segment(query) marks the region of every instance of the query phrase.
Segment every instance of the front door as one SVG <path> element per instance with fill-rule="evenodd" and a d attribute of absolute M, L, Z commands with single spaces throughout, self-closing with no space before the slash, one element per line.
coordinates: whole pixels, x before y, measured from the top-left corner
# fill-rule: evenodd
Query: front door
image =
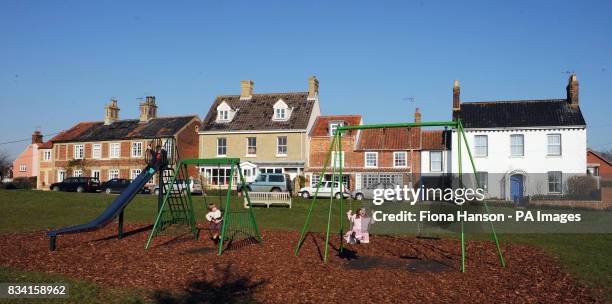
<path fill-rule="evenodd" d="M 523 176 L 519 174 L 516 174 L 511 176 L 510 181 L 511 194 L 511 198 L 514 203 L 519 203 L 521 200 L 523 196 Z"/>

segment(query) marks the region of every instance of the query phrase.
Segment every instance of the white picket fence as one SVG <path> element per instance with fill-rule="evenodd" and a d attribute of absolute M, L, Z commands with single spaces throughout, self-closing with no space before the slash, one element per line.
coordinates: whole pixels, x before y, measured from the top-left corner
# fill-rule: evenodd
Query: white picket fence
<path fill-rule="evenodd" d="M 287 205 L 290 209 L 292 206 L 292 200 L 290 192 L 249 192 L 248 194 L 252 205 L 266 205 L 267 209 L 272 205 L 276 204 L 281 205 Z M 244 198 L 244 208 L 249 208 L 248 203 L 245 195 Z"/>

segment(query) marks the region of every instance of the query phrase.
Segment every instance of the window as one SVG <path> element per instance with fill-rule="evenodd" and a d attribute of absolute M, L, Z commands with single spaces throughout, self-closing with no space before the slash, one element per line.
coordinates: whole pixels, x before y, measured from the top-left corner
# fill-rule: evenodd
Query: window
<path fill-rule="evenodd" d="M 229 181 L 230 173 L 230 168 L 203 168 L 204 175 L 206 179 L 208 184 L 216 186 L 227 185 Z M 237 174 L 235 173 L 232 179 L 232 184 L 236 184 L 238 181 Z"/>
<path fill-rule="evenodd" d="M 484 157 L 488 156 L 488 136 L 486 135 L 475 135 L 474 140 L 475 138 L 475 156 L 480 157 Z"/>
<path fill-rule="evenodd" d="M 282 168 L 261 168 L 259 169 L 260 173 L 283 173 L 283 172 Z"/>
<path fill-rule="evenodd" d="M 57 182 L 61 182 L 64 181 L 64 180 L 66 176 L 66 172 L 62 170 L 58 171 L 58 178 Z"/>
<path fill-rule="evenodd" d="M 547 150 L 549 156 L 558 156 L 562 155 L 561 142 L 561 134 L 548 134 L 547 137 L 547 142 L 548 146 Z"/>
<path fill-rule="evenodd" d="M 131 172 L 131 177 L 129 177 L 133 180 L 137 178 L 141 173 L 142 172 L 141 169 L 132 169 Z"/>
<path fill-rule="evenodd" d="M 43 161 L 47 161 L 51 160 L 51 150 L 43 150 Z"/>
<path fill-rule="evenodd" d="M 27 170 L 27 165 L 25 164 L 20 164 L 19 169 L 20 172 L 26 172 Z"/>
<path fill-rule="evenodd" d="M 277 156 L 286 156 L 288 151 L 287 141 L 287 137 L 285 136 L 281 136 L 277 137 Z"/>
<path fill-rule="evenodd" d="M 83 170 L 74 170 L 73 173 L 73 177 L 79 177 L 83 176 Z"/>
<path fill-rule="evenodd" d="M 515 134 L 510 136 L 511 146 L 511 155 L 514 156 L 524 156 L 524 135 L 520 134 Z"/>
<path fill-rule="evenodd" d="M 96 170 L 98 169 L 90 171 L 92 172 L 92 177 L 96 178 L 96 179 L 100 180 L 100 170 Z"/>
<path fill-rule="evenodd" d="M 316 187 L 320 179 L 320 176 L 315 174 L 314 173 L 311 177 L 311 187 Z"/>
<path fill-rule="evenodd" d="M 117 169 L 112 169 L 108 170 L 108 177 L 109 181 L 111 179 L 119 178 L 119 170 Z"/>
<path fill-rule="evenodd" d="M 344 168 L 344 152 L 334 151 L 332 154 L 332 161 L 331 159 L 332 166 L 337 168 L 341 166 L 341 164 Z"/>
<path fill-rule="evenodd" d="M 226 138 L 218 138 L 217 141 L 217 156 L 226 156 L 227 154 L 227 143 Z"/>
<path fill-rule="evenodd" d="M 229 110 L 219 110 L 218 113 L 218 120 L 221 121 L 229 121 Z"/>
<path fill-rule="evenodd" d="M 165 140 L 163 144 L 163 148 L 167 153 L 167 158 L 170 159 L 171 159 L 174 152 L 175 145 L 174 142 L 174 138 L 169 138 Z"/>
<path fill-rule="evenodd" d="M 443 171 L 442 160 L 442 151 L 430 151 L 430 172 L 441 172 Z"/>
<path fill-rule="evenodd" d="M 74 159 L 83 159 L 84 157 L 84 146 L 81 144 L 77 145 L 74 145 Z"/>
<path fill-rule="evenodd" d="M 283 120 L 286 119 L 286 109 L 284 108 L 276 108 L 275 111 L 275 119 L 279 120 Z"/>
<path fill-rule="evenodd" d="M 549 193 L 562 193 L 562 172 L 560 171 L 551 171 L 549 172 L 548 173 L 548 189 Z"/>
<path fill-rule="evenodd" d="M 131 153 L 132 157 L 142 157 L 143 155 L 143 149 L 142 142 L 133 142 L 132 145 Z"/>
<path fill-rule="evenodd" d="M 256 137 L 247 137 L 247 151 L 246 155 L 249 156 L 256 156 L 257 152 L 257 144 Z"/>
<path fill-rule="evenodd" d="M 271 182 L 283 182 L 284 180 L 284 176 L 282 175 L 269 175 L 268 177 L 268 181 Z"/>
<path fill-rule="evenodd" d="M 100 159 L 102 155 L 102 145 L 100 144 L 93 144 L 92 149 L 92 158 L 96 159 Z"/>
<path fill-rule="evenodd" d="M 381 183 L 396 185 L 403 185 L 403 174 L 364 174 L 362 182 L 363 183 L 362 188 L 367 189 L 371 189 Z"/>
<path fill-rule="evenodd" d="M 365 152 L 365 167 L 369 167 L 371 168 L 378 167 L 378 152 Z"/>
<path fill-rule="evenodd" d="M 329 125 L 329 136 L 334 136 L 336 131 L 338 127 L 344 126 L 344 122 L 340 121 L 336 121 L 334 122 L 330 122 Z"/>
<path fill-rule="evenodd" d="M 119 158 L 121 155 L 121 150 L 120 143 L 111 143 L 110 146 L 110 158 Z"/>
<path fill-rule="evenodd" d="M 394 167 L 407 167 L 407 152 L 403 151 L 399 152 L 394 152 L 393 155 L 393 161 Z"/>
<path fill-rule="evenodd" d="M 480 188 L 484 189 L 484 192 L 487 193 L 488 191 L 488 172 L 482 172 L 482 171 L 476 173 L 476 176 L 480 185 Z"/>

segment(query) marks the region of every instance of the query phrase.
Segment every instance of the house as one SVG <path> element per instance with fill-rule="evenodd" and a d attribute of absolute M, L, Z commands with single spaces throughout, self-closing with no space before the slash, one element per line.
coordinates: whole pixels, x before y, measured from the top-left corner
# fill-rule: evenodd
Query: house
<path fill-rule="evenodd" d="M 587 152 L 587 173 L 599 179 L 608 180 L 612 180 L 612 162 L 602 155 L 594 150 L 588 149 Z"/>
<path fill-rule="evenodd" d="M 306 182 L 315 188 L 320 179 L 320 174 L 322 170 L 333 140 L 333 136 L 336 129 L 341 126 L 348 126 L 363 125 L 363 120 L 361 115 L 331 115 L 329 116 L 319 116 L 316 120 L 309 134 L 309 164 L 305 171 Z M 341 139 L 343 170 L 343 178 L 349 189 L 355 183 L 356 175 L 361 173 L 360 167 L 363 167 L 362 153 L 356 151 L 358 141 L 362 130 L 351 130 L 343 133 Z M 340 154 L 334 151 L 330 156 L 329 162 L 323 180 L 332 180 L 333 166 L 339 169 L 340 159 Z"/>
<path fill-rule="evenodd" d="M 449 185 L 450 179 L 450 174 L 452 169 L 451 162 L 451 131 L 446 130 L 423 130 L 421 134 L 421 147 L 420 184 L 429 188 L 442 188 Z"/>
<path fill-rule="evenodd" d="M 81 122 L 55 136 L 48 142 L 39 147 L 40 168 L 38 188 L 48 188 L 51 183 L 61 181 L 67 177 L 89 176 L 96 177 L 103 181 L 115 178 L 135 178 L 145 166 L 144 158 L 149 139 L 162 138 L 164 145 L 168 145 L 175 141 L 179 158 L 197 158 L 197 134 L 201 121 L 197 115 L 169 117 L 157 117 L 157 106 L 154 96 L 148 96 L 145 101 L 139 104 L 140 115 L 139 119 L 119 119 L 119 109 L 117 100 L 113 99 L 105 107 L 105 121 L 87 122 Z M 197 176 L 197 172 L 194 168 L 189 173 L 193 176 Z"/>
<path fill-rule="evenodd" d="M 302 174 L 308 163 L 309 145 L 308 135 L 316 119 L 320 115 L 319 98 L 319 82 L 314 76 L 309 78 L 309 92 L 270 93 L 254 94 L 253 90 L 254 82 L 250 80 L 241 81 L 241 94 L 217 96 L 203 121 L 199 134 L 199 158 L 212 158 L 233 157 L 242 159 L 241 168 L 248 181 L 252 181 L 259 172 L 288 174 L 292 179 Z M 231 168 L 222 166 L 204 166 L 199 168 L 210 186 L 222 188 L 227 186 Z"/>
<path fill-rule="evenodd" d="M 453 89 L 453 118 L 461 120 L 482 185 L 487 189 L 488 197 L 517 201 L 528 195 L 558 195 L 566 193 L 565 181 L 573 175 L 586 173 L 586 124 L 579 106 L 579 86 L 576 75 L 571 75 L 566 89 L 567 97 L 560 99 L 500 101 L 463 102 L 460 99 L 460 86 L 456 80 Z M 469 156 L 463 150 L 462 157 L 463 172 L 472 172 Z M 452 172 L 458 172 L 458 156 L 454 151 L 451 155 Z M 457 132 L 453 131 L 451 147 L 457 149 Z"/>
<path fill-rule="evenodd" d="M 12 166 L 16 169 L 13 175 L 14 178 L 24 178 L 37 177 L 39 170 L 38 171 L 39 165 L 38 152 L 39 148 L 43 143 L 43 136 L 39 130 L 33 131 L 31 143 L 22 151 L 13 162 Z"/>

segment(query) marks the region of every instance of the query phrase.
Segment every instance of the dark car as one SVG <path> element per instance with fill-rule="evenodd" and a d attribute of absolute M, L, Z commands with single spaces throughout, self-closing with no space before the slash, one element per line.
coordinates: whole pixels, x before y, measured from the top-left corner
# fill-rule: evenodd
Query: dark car
<path fill-rule="evenodd" d="M 65 179 L 61 182 L 51 184 L 50 189 L 54 191 L 65 191 L 88 192 L 94 192 L 100 189 L 100 183 L 98 179 L 93 177 L 71 177 Z"/>
<path fill-rule="evenodd" d="M 108 194 L 115 193 L 120 193 L 128 187 L 132 181 L 133 180 L 127 179 L 115 178 L 110 180 L 109 180 L 101 184 L 100 189 L 100 191 L 104 192 Z M 144 186 L 141 190 L 140 193 L 150 193 L 150 191 L 148 187 Z"/>

